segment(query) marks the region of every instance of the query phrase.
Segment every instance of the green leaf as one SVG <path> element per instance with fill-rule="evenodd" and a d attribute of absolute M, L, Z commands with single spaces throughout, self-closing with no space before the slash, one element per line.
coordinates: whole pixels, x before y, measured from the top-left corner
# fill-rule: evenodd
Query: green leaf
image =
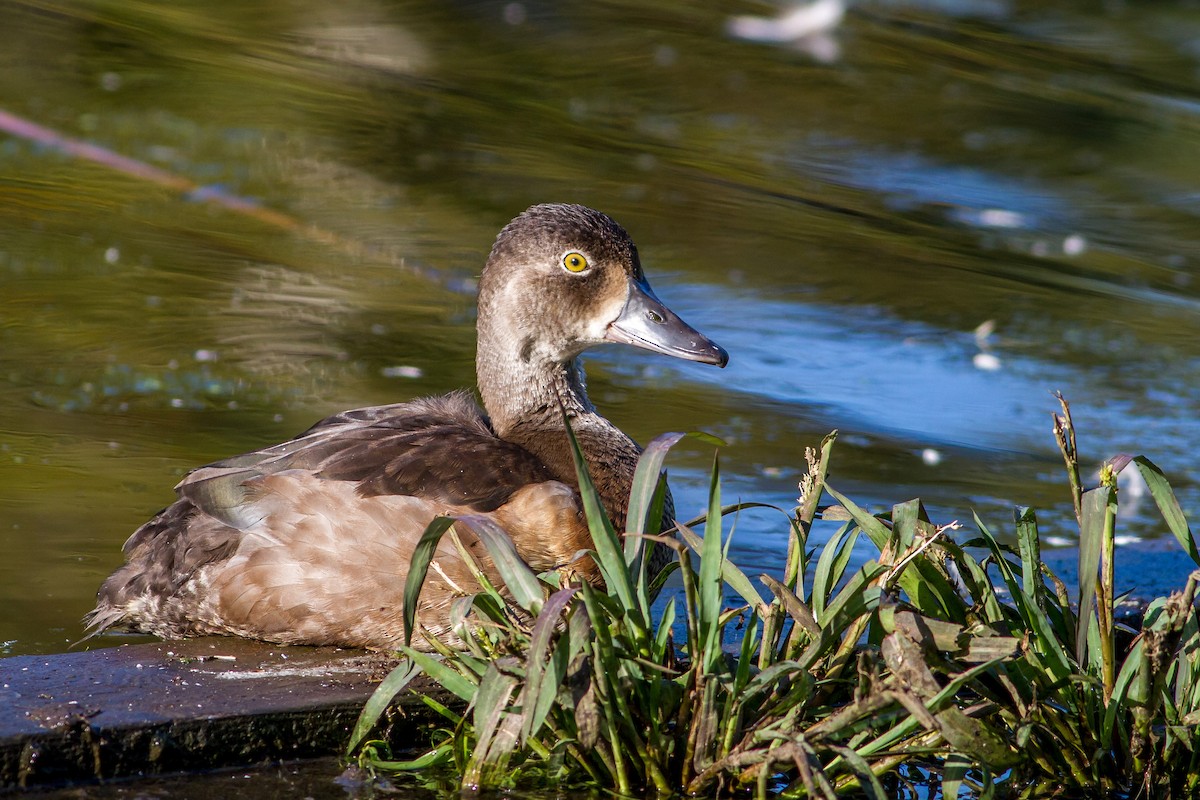
<path fill-rule="evenodd" d="M 447 742 L 430 751 L 423 754 L 415 759 L 402 761 L 382 760 L 373 759 L 370 763 L 373 768 L 381 771 L 402 772 L 413 772 L 425 770 L 449 762 L 453 757 L 453 751 L 451 743 Z"/>
<path fill-rule="evenodd" d="M 657 520 L 647 526 L 647 517 L 656 489 L 659 485 L 664 461 L 669 450 L 687 434 L 681 433 L 667 433 L 657 437 L 648 444 L 639 459 L 632 482 L 625 526 L 625 533 L 659 533 L 659 525 Z M 628 539 L 626 543 L 627 549 L 629 545 Z"/>
<path fill-rule="evenodd" d="M 819 622 L 824 620 L 826 606 L 830 599 L 834 588 L 840 583 L 853 553 L 853 547 L 862 529 L 849 521 L 837 531 L 822 548 L 814 574 L 811 605 L 814 616 Z"/>
<path fill-rule="evenodd" d="M 724 560 L 721 536 L 721 527 L 719 469 L 719 459 L 715 457 L 710 475 L 709 506 L 697 580 L 700 625 L 705 667 L 705 672 L 711 672 L 722 655 L 720 615 L 722 608 L 722 586 L 721 573 Z"/>
<path fill-rule="evenodd" d="M 880 552 L 884 551 L 891 536 L 891 530 L 879 519 L 855 503 L 826 484 L 825 488 L 827 492 L 835 498 L 850 515 L 854 521 L 868 536 Z"/>
<path fill-rule="evenodd" d="M 532 614 L 537 614 L 544 600 L 542 585 L 533 571 L 520 556 L 506 531 L 488 516 L 471 514 L 456 517 L 477 535 L 487 550 L 497 570 L 518 606 Z"/>
<path fill-rule="evenodd" d="M 1042 584 L 1041 571 L 1040 544 L 1035 512 L 1030 508 L 1017 506 L 1014 510 L 1015 524 L 1022 569 L 1022 587 L 1027 598 L 1032 602 L 1038 603 Z"/>
<path fill-rule="evenodd" d="M 648 564 L 645 556 L 647 546 L 654 547 L 642 539 L 641 535 L 626 533 L 624 541 L 627 561 L 635 578 L 638 599 L 643 609 L 647 609 L 647 619 L 653 598 L 657 596 L 657 592 L 653 590 L 653 585 L 665 569 L 660 566 L 659 573 L 653 576 L 648 575 Z M 647 519 L 660 520 L 660 526 L 666 523 L 665 516 L 667 497 L 669 493 L 665 471 L 658 479 L 647 514 Z"/>
<path fill-rule="evenodd" d="M 1200 554 L 1186 518 L 1170 485 L 1162 471 L 1152 462 L 1144 456 L 1139 456 L 1133 459 L 1148 487 L 1166 523 L 1180 544 L 1196 564 L 1200 566 Z"/>
<path fill-rule="evenodd" d="M 1112 747 L 1113 736 L 1118 715 L 1129 712 L 1131 702 L 1142 702 L 1143 698 L 1130 698 L 1130 689 L 1137 672 L 1151 668 L 1144 650 L 1144 640 L 1139 638 L 1131 646 L 1114 683 L 1113 693 L 1105 710 L 1101 731 L 1101 745 L 1106 749 Z"/>
<path fill-rule="evenodd" d="M 665 656 L 676 614 L 676 597 L 671 597 L 667 602 L 660 617 L 658 629 L 655 638 L 653 655 L 656 661 L 662 662 Z"/>
<path fill-rule="evenodd" d="M 670 447 L 682 438 L 685 434 L 664 434 L 651 442 L 639 459 L 632 482 L 624 532 L 624 559 L 634 580 L 638 600 L 642 608 L 649 609 L 654 594 L 647 585 L 647 577 L 652 580 L 658 576 L 648 576 L 645 555 L 647 544 L 641 534 L 659 534 L 664 524 L 664 512 L 668 491 L 666 477 L 662 464 Z"/>
<path fill-rule="evenodd" d="M 995 659 L 975 666 L 951 677 L 950 681 L 931 697 L 921 701 L 929 712 L 936 714 L 944 709 L 951 711 L 950 716 L 939 721 L 955 721 L 960 728 L 965 725 L 969 730 L 959 730 L 958 734 L 970 733 L 969 728 L 974 728 L 974 738 L 977 749 L 974 753 L 977 759 L 986 759 L 990 762 L 1009 763 L 1019 755 L 1011 750 L 1007 743 L 984 726 L 981 720 L 971 720 L 963 715 L 954 704 L 955 699 L 968 684 L 981 676 L 991 673 L 1006 659 Z M 890 729 L 858 749 L 861 754 L 868 755 L 892 749 L 901 739 L 921 724 L 915 715 L 905 716 Z M 976 735 L 987 731 L 984 736 Z"/>
<path fill-rule="evenodd" d="M 936 565 L 928 559 L 919 559 L 911 563 L 914 569 L 904 569 L 899 575 L 899 583 L 911 602 L 924 612 L 933 615 L 954 617 L 954 621 L 965 621 L 965 611 L 958 602 L 957 593 Z M 888 542 L 893 534 L 883 522 L 826 484 L 824 489 L 841 504 L 882 553 L 887 551 Z"/>
<path fill-rule="evenodd" d="M 1076 637 L 1076 660 L 1081 665 L 1088 664 L 1088 634 L 1096 607 L 1096 591 L 1100 563 L 1105 537 L 1105 515 L 1111 492 L 1111 487 L 1103 486 L 1083 493 L 1078 563 L 1079 593 L 1077 600 L 1078 614 Z"/>
<path fill-rule="evenodd" d="M 494 662 L 481 680 L 476 698 L 473 717 L 477 741 L 463 776 L 463 787 L 494 788 L 496 778 L 504 769 L 518 739 L 516 732 L 520 726 L 522 712 L 510 707 L 510 700 L 518 685 L 517 678 L 501 670 Z"/>
<path fill-rule="evenodd" d="M 741 648 L 734 677 L 733 691 L 735 699 L 739 698 L 750 677 L 750 673 L 753 663 L 753 657 L 757 644 L 757 635 L 759 627 L 759 619 L 757 613 L 751 612 L 742 634 Z"/>
<path fill-rule="evenodd" d="M 950 800 L 954 800 L 960 796 L 960 790 L 964 781 L 973 765 L 972 759 L 965 755 L 957 753 L 950 753 L 945 757 L 944 762 L 941 789 L 941 797 Z"/>
<path fill-rule="evenodd" d="M 920 522 L 924 514 L 919 500 L 911 500 L 893 506 L 892 513 L 893 529 L 899 537 L 900 543 L 905 549 L 911 548 L 916 540 Z"/>
<path fill-rule="evenodd" d="M 773 685 L 782 680 L 805 682 L 808 673 L 799 661 L 786 660 L 776 662 L 752 677 L 745 687 L 743 694 L 743 700 L 747 696 L 751 696 L 771 689 Z"/>
<path fill-rule="evenodd" d="M 1048 658 L 1052 684 L 1067 681 L 1073 673 L 1070 659 L 1056 635 L 1050 620 L 1042 609 L 1035 603 L 1029 602 L 1016 578 L 1011 565 L 1005 557 L 1005 553 L 976 513 L 973 517 L 987 547 L 991 550 L 996 564 L 1015 603 L 1023 625 L 1035 634 L 1031 641 L 1035 653 Z"/>
<path fill-rule="evenodd" d="M 563 613 L 567 610 L 578 589 L 572 586 L 554 593 L 547 601 L 535 623 L 526 660 L 526 682 L 522 694 L 522 705 L 527 706 L 521 731 L 521 741 L 526 742 L 538 733 L 553 704 L 566 671 L 569 642 L 560 639 L 552 653 L 549 646 Z"/>
<path fill-rule="evenodd" d="M 457 726 L 462 724 L 463 718 L 461 714 L 435 699 L 431 695 L 423 694 L 420 697 L 421 702 L 437 714 L 445 719 L 452 725 Z"/>
<path fill-rule="evenodd" d="M 982 610 L 983 621 L 996 626 L 1006 620 L 1005 610 L 1001 605 L 995 586 L 980 563 L 964 547 L 953 541 L 944 541 L 943 546 L 951 555 L 958 572 L 959 578 L 973 603 Z"/>
<path fill-rule="evenodd" d="M 725 442 L 707 433 L 693 431 L 686 433 L 666 433 L 657 437 L 648 444 L 639 459 L 632 483 L 625 527 L 625 533 L 660 533 L 657 519 L 647 526 L 648 515 L 656 489 L 659 484 L 666 456 L 671 448 L 684 438 L 693 438 L 703 442 L 721 447 Z"/>
<path fill-rule="evenodd" d="M 473 720 L 479 744 L 476 749 L 486 749 L 490 738 L 498 725 L 501 718 L 508 711 L 509 701 L 518 684 L 517 679 L 513 676 L 500 670 L 494 661 L 482 677 L 475 697 L 473 711 Z"/>
<path fill-rule="evenodd" d="M 415 617 L 418 604 L 418 599 L 437 546 L 446 530 L 452 526 L 454 520 L 450 517 L 436 517 L 426 528 L 414 549 L 405 582 L 403 605 L 403 614 L 406 646 L 410 644 L 415 625 Z"/>
<path fill-rule="evenodd" d="M 586 462 L 566 414 L 563 413 L 585 514 L 596 555 L 596 560 L 608 591 L 613 593 L 625 608 L 639 617 L 636 623 L 644 629 L 645 625 L 636 602 L 632 578 L 620 543 L 591 479 Z"/>
<path fill-rule="evenodd" d="M 417 651 L 410 647 L 404 647 L 401 652 L 414 662 L 441 686 L 464 701 L 469 702 L 474 701 L 478 687 L 461 674 L 443 662 L 426 653 Z"/>
<path fill-rule="evenodd" d="M 722 559 L 721 566 L 722 580 L 738 593 L 748 604 L 757 609 L 766 604 L 763 598 L 754 587 L 751 581 L 740 568 L 727 559 Z M 698 536 L 689 528 L 681 526 L 678 530 L 681 537 L 697 554 L 701 553 L 704 547 L 705 538 Z"/>
<path fill-rule="evenodd" d="M 821 634 L 808 645 L 798 660 L 806 668 L 810 668 L 829 649 L 839 643 L 853 622 L 878 608 L 881 595 L 881 588 L 873 582 L 889 569 L 873 561 L 865 565 L 849 579 L 828 605 L 821 623 Z"/>
<path fill-rule="evenodd" d="M 421 673 L 419 666 L 411 660 L 406 660 L 397 665 L 382 681 L 365 704 L 359 716 L 348 743 L 346 753 L 349 758 L 366 736 L 376 725 L 379 719 L 395 697 L 412 679 Z"/>
<path fill-rule="evenodd" d="M 864 795 L 872 800 L 889 800 L 889 796 L 867 761 L 853 748 L 841 746 L 833 746 L 831 749 L 842 757 L 850 768 L 851 772 L 859 779 L 861 789 Z"/>
<path fill-rule="evenodd" d="M 680 569 L 680 565 L 678 561 L 672 561 L 667 563 L 651 581 L 648 588 L 649 596 L 657 597 L 665 586 L 667 582 L 674 573 Z"/>

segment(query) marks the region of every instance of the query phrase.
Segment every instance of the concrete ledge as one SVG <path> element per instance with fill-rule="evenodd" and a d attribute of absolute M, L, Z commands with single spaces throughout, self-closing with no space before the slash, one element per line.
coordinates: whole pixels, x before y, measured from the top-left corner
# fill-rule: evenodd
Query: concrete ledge
<path fill-rule="evenodd" d="M 47 656 L 23 656 L 0 659 L 0 792 L 36 787 L 258 764 L 282 760 L 341 755 L 362 705 L 396 661 L 376 654 L 327 648 L 282 647 L 235 639 L 212 638 L 180 642 L 132 645 Z M 389 726 L 396 729 L 394 744 L 422 746 L 422 724 L 439 719 L 411 693 L 394 705 Z M 412 687 L 447 699 L 428 681 Z"/>

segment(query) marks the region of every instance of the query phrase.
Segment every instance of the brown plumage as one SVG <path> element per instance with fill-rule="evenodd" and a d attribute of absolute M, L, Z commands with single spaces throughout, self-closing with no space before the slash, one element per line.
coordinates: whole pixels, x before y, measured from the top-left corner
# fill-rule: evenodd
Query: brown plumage
<path fill-rule="evenodd" d="M 330 644 L 391 650 L 403 641 L 402 594 L 412 550 L 430 521 L 438 515 L 484 514 L 499 524 L 534 570 L 562 569 L 571 577 L 600 582 L 595 565 L 579 553 L 591 547 L 562 417 L 567 412 L 610 518 L 621 527 L 640 447 L 598 413 L 587 397 L 577 357 L 585 348 L 611 340 L 723 367 L 726 353 L 663 307 L 646 284 L 636 249 L 624 230 L 607 216 L 578 205 L 543 205 L 525 211 L 501 231 L 480 279 L 477 374 L 486 414 L 464 393 L 337 413 L 288 442 L 196 469 L 175 488 L 180 498 L 136 531 L 125 544 L 126 563 L 107 579 L 87 620 L 93 634 L 115 626 L 172 638 L 209 634 L 231 634 L 289 644 Z M 418 621 L 426 630 L 451 642 L 448 605 L 476 583 L 452 543 L 442 540 L 420 598 Z M 486 572 L 499 581 L 485 551 L 466 526 L 458 526 L 460 538 Z M 662 525 L 667 528 L 673 512 L 669 506 Z"/>

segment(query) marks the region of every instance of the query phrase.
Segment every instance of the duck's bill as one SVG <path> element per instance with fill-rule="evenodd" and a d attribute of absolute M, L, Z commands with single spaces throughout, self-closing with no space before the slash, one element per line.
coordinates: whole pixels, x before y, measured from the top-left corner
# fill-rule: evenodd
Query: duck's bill
<path fill-rule="evenodd" d="M 630 281 L 630 293 L 622 312 L 609 326 L 605 337 L 608 341 L 627 344 L 675 357 L 725 367 L 729 357 L 725 350 L 687 324 L 661 302 L 644 280 Z"/>

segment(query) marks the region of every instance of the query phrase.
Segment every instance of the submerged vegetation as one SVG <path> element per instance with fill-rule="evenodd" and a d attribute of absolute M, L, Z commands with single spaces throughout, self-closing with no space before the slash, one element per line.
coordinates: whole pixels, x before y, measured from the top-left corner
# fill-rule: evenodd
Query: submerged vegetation
<path fill-rule="evenodd" d="M 1113 563 L 1118 471 L 1136 468 L 1146 481 L 1166 525 L 1200 567 L 1200 554 L 1166 478 L 1147 458 L 1120 456 L 1104 465 L 1097 488 L 1083 488 L 1070 409 L 1064 400 L 1054 428 L 1066 464 L 1079 530 L 1079 587 L 1071 591 L 1041 563 L 1037 520 L 1031 509 L 1016 509 L 1013 550 L 976 517 L 974 537 L 931 522 L 917 499 L 872 516 L 825 482 L 835 435 L 810 452 L 782 578 L 759 576 L 760 588 L 728 560 L 719 521 L 740 506 L 723 507 L 715 462 L 704 538 L 680 524 L 677 538 L 639 533 L 661 516 L 663 459 L 680 434 L 660 437 L 647 448 L 636 475 L 624 538 L 614 534 L 576 451 L 584 502 L 607 593 L 587 585 L 560 586 L 555 574 L 533 575 L 504 535 L 469 517 L 459 521 L 480 533 L 507 586 L 491 586 L 481 572 L 479 593 L 462 598 L 456 614 L 465 648 L 455 652 L 432 640 L 440 658 L 406 647 L 407 660 L 382 683 L 353 733 L 349 751 L 363 767 L 384 771 L 447 764 L 464 787 L 594 785 L 625 795 L 873 796 L 1012 797 L 1087 796 L 1191 797 L 1200 791 L 1200 634 L 1195 606 L 1198 571 L 1181 591 L 1150 603 L 1136 637 L 1116 623 Z M 422 671 L 463 702 L 455 708 L 425 698 L 446 720 L 424 755 L 410 762 L 392 762 L 386 742 L 368 737 L 392 698 Z M 683 590 L 652 614 L 652 603 L 666 575 L 648 576 L 643 555 L 650 545 L 675 548 Z M 407 596 L 415 597 L 438 536 L 456 536 L 449 520 L 431 525 L 415 560 Z M 845 522 L 825 544 L 814 549 L 808 534 L 817 517 Z M 851 551 L 864 535 L 879 556 L 851 572 Z M 726 587 L 742 599 L 739 607 L 726 608 Z"/>

